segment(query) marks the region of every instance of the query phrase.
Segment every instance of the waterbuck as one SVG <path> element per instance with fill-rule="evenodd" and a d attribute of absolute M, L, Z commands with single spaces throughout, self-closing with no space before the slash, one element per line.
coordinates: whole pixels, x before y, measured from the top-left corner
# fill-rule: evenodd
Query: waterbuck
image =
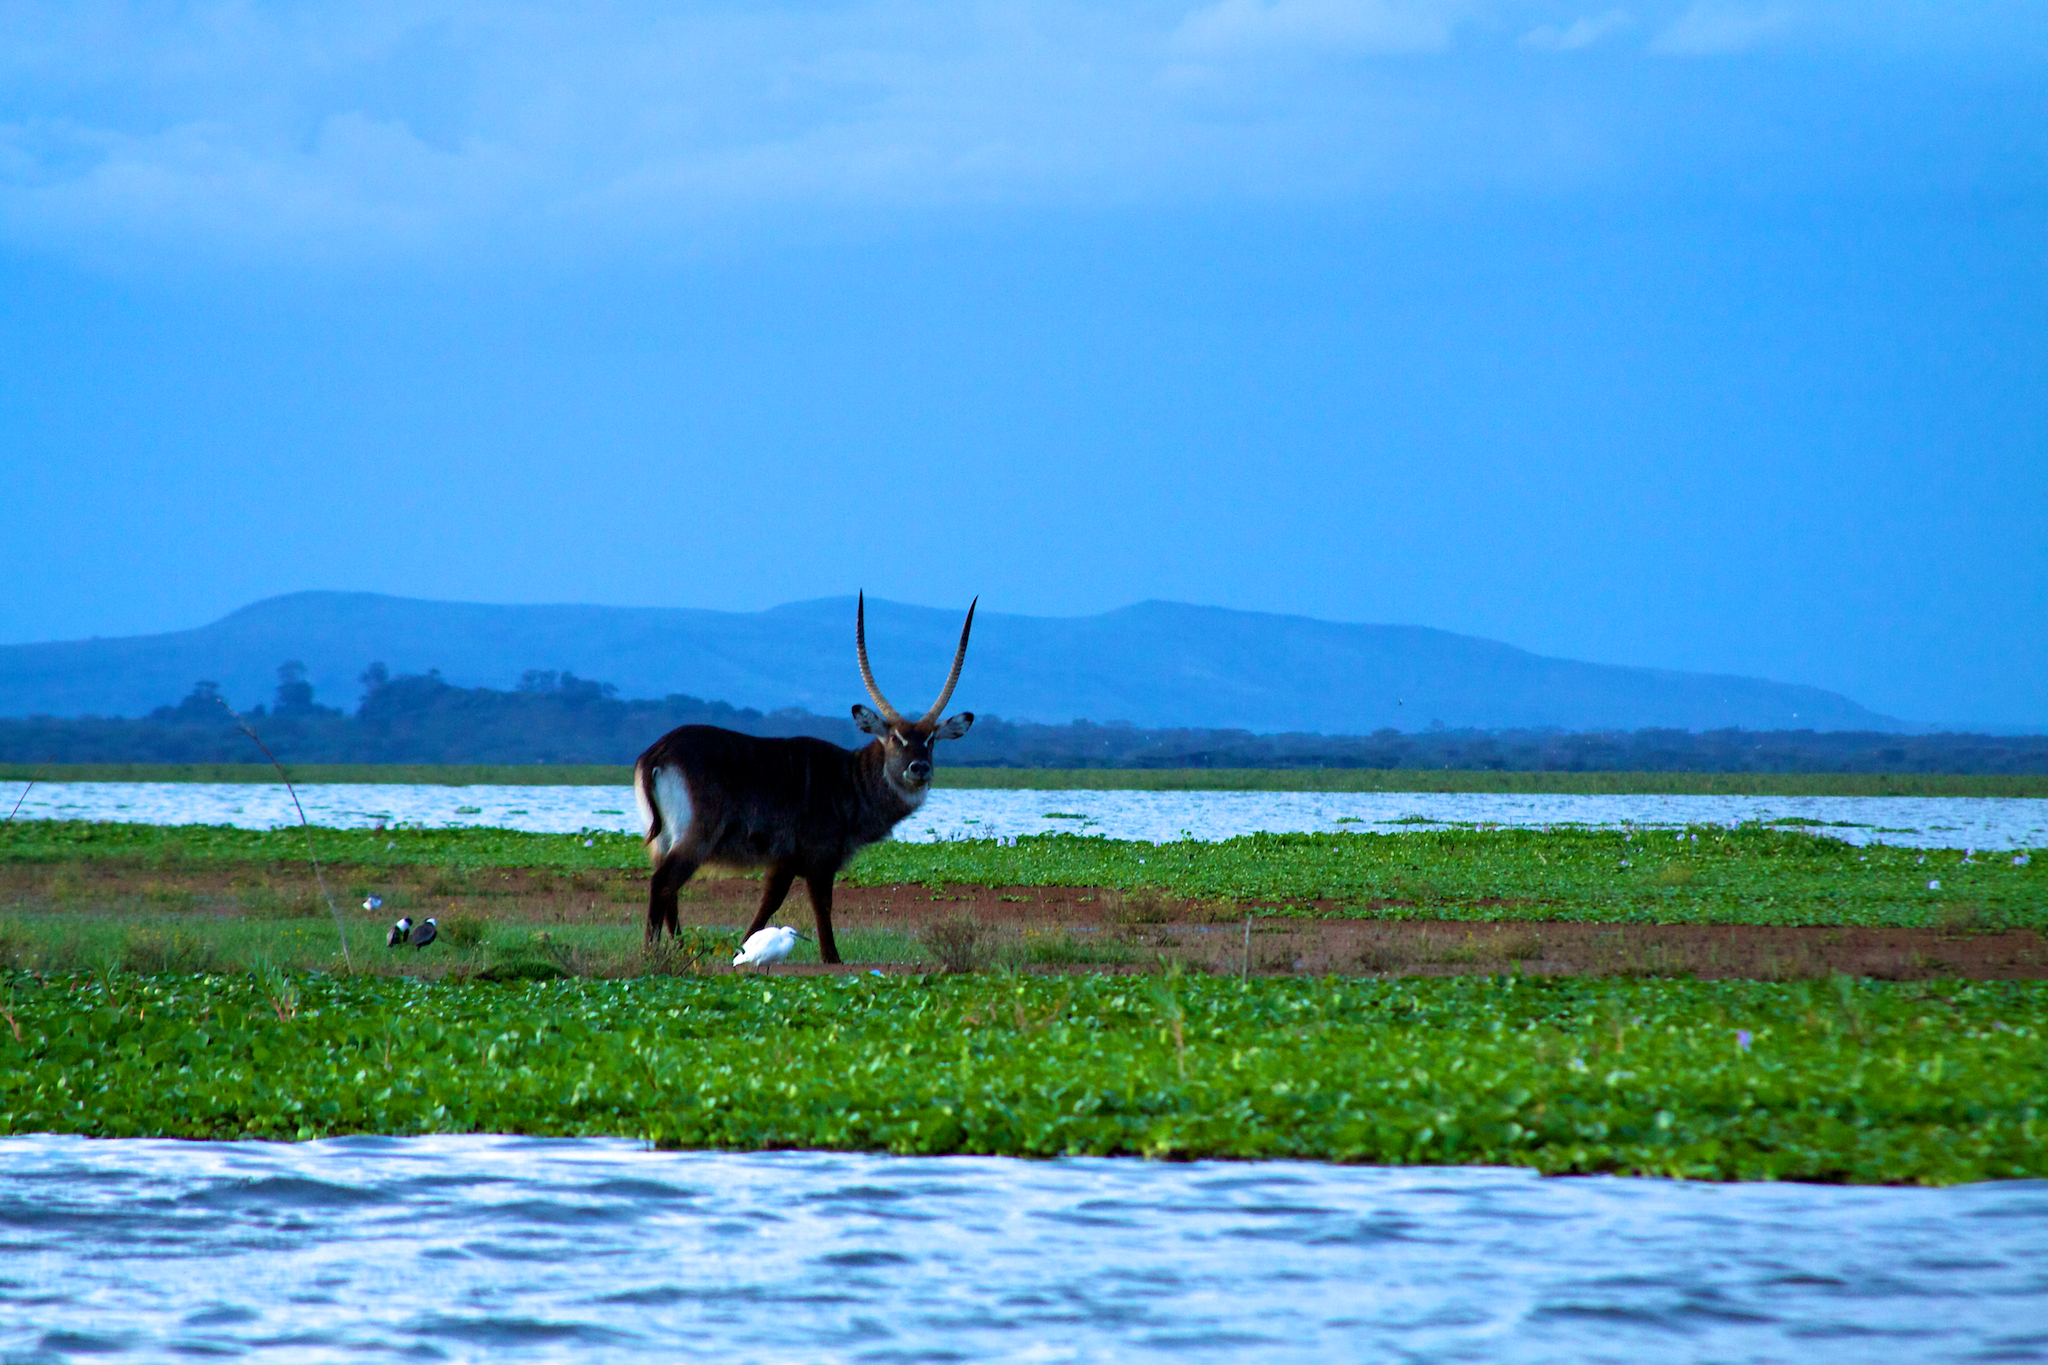
<path fill-rule="evenodd" d="M 765 867 L 761 898 L 746 938 L 767 926 L 799 876 L 807 885 L 815 914 L 818 946 L 824 963 L 840 962 L 831 924 L 832 887 L 836 875 L 860 848 L 886 838 L 893 827 L 920 807 L 930 787 L 933 744 L 965 736 L 975 719 L 971 711 L 938 720 L 960 677 L 975 612 L 971 603 L 952 665 L 938 699 L 921 719 L 907 720 L 885 698 L 873 680 L 864 643 L 864 592 L 857 602 L 856 645 L 859 674 L 877 709 L 853 705 L 852 719 L 875 740 L 854 752 L 815 737 L 763 738 L 705 725 L 679 726 L 646 750 L 636 762 L 634 786 L 652 865 L 646 939 L 655 943 L 663 927 L 678 932 L 678 892 L 704 863 Z"/>

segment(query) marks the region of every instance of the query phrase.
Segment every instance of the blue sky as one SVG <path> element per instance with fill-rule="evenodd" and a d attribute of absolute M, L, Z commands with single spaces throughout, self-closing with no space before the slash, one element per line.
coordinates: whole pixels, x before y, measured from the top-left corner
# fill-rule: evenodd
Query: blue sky
<path fill-rule="evenodd" d="M 1052 615 L 1091 612 L 1150 597 L 1473 632 L 1555 655 L 1812 682 L 1907 719 L 2048 725 L 2048 7 L 2030 3 L 1503 4 L 1381 0 L 1226 0 L 1173 4 L 48 5 L 0 3 L 0 573 L 0 642 L 180 629 L 284 590 L 349 587 L 428 597 L 752 608 L 849 591 Z"/>

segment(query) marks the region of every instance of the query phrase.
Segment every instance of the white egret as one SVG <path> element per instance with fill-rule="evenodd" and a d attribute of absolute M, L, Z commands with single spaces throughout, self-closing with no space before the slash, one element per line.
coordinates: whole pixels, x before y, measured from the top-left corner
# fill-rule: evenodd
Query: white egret
<path fill-rule="evenodd" d="M 805 936 L 787 925 L 761 929 L 748 937 L 733 960 L 733 966 L 759 965 L 765 967 L 790 955 L 798 939 Z"/>

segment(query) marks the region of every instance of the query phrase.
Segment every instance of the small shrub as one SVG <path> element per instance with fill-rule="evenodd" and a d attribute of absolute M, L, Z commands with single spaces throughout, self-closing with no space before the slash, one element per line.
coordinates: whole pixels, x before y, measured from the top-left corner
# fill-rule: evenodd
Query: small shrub
<path fill-rule="evenodd" d="M 1912 981 L 1929 974 L 1935 965 L 1930 958 L 1915 952 L 1890 952 L 1864 967 L 1862 975 L 1872 980 L 1891 981 Z"/>
<path fill-rule="evenodd" d="M 1468 932 L 1463 943 L 1453 943 L 1424 934 L 1422 938 L 1419 961 L 1445 965 L 1467 965 L 1477 963 L 1483 955 L 1474 935 Z"/>
<path fill-rule="evenodd" d="M 959 916 L 926 926 L 916 937 L 920 945 L 949 973 L 971 972 L 986 965 L 992 956 L 989 930 L 978 920 L 968 916 Z"/>
<path fill-rule="evenodd" d="M 475 974 L 477 979 L 495 981 L 541 980 L 592 974 L 589 970 L 595 955 L 574 945 L 558 941 L 548 931 L 540 931 L 519 942 L 494 947 L 492 963 Z"/>
<path fill-rule="evenodd" d="M 467 871 L 457 864 L 452 863 L 435 869 L 427 875 L 422 888 L 431 896 L 451 897 L 466 894 L 469 889 L 469 880 Z"/>
<path fill-rule="evenodd" d="M 1156 924 L 1166 923 L 1175 919 L 1181 903 L 1157 887 L 1146 887 L 1123 893 L 1108 892 L 1104 898 L 1104 912 L 1107 919 L 1119 925 Z"/>
<path fill-rule="evenodd" d="M 490 921 L 486 917 L 465 912 L 451 915 L 437 921 L 438 935 L 451 946 L 458 948 L 472 948 L 482 943 L 490 928 Z"/>
<path fill-rule="evenodd" d="M 513 971 L 522 960 L 537 960 L 552 969 L 551 973 L 537 975 L 529 972 L 527 979 L 538 979 L 547 974 L 563 977 L 623 976 L 625 964 L 622 954 L 583 943 L 558 938 L 548 930 L 531 934 L 523 945 L 506 955 L 490 969 L 481 974 L 486 979 L 508 979 L 494 974 L 499 968 Z"/>
<path fill-rule="evenodd" d="M 1408 958 L 1394 944 L 1381 941 L 1373 941 L 1361 948 L 1356 958 L 1357 965 L 1364 970 L 1383 973 L 1400 970 L 1408 964 Z"/>
<path fill-rule="evenodd" d="M 1626 949 L 1611 974 L 1618 977 L 1636 979 L 1674 977 L 1685 974 L 1690 970 L 1682 956 L 1661 944 L 1654 944 L 1641 948 Z"/>
<path fill-rule="evenodd" d="M 1486 951 L 1489 956 L 1502 961 L 1523 961 L 1543 958 L 1541 939 L 1531 933 L 1495 937 L 1486 944 Z"/>
<path fill-rule="evenodd" d="M 560 979 L 573 974 L 553 962 L 531 957 L 514 957 L 495 962 L 474 974 L 477 980 L 501 982 Z"/>
<path fill-rule="evenodd" d="M 283 894 L 269 887 L 258 887 L 241 893 L 238 898 L 248 918 L 267 920 L 285 920 L 309 918 L 326 914 L 328 907 L 313 888 L 302 888 Z"/>
<path fill-rule="evenodd" d="M 1955 933 L 1966 933 L 1982 928 L 1984 919 L 1983 908 L 1975 903 L 1945 903 L 1934 918 L 1938 927 Z"/>
<path fill-rule="evenodd" d="M 1023 960 L 1033 964 L 1064 965 L 1123 962 L 1128 956 L 1113 943 L 1093 941 L 1075 934 L 1027 932 L 1023 938 Z"/>
<path fill-rule="evenodd" d="M 1291 945 L 1285 942 L 1277 943 L 1268 942 L 1262 944 L 1254 943 L 1252 969 L 1264 971 L 1296 971 L 1302 968 L 1302 962 Z"/>
<path fill-rule="evenodd" d="M 702 926 L 683 926 L 675 936 L 666 936 L 642 948 L 638 965 L 643 975 L 685 975 L 694 973 L 716 958 L 736 952 L 738 948 L 736 936 L 729 932 Z"/>
<path fill-rule="evenodd" d="M 181 888 L 167 887 L 153 881 L 146 884 L 143 890 L 142 897 L 145 902 L 172 912 L 189 912 L 197 906 L 198 898 L 195 893 Z"/>
<path fill-rule="evenodd" d="M 220 970 L 218 953 L 210 942 L 189 932 L 134 928 L 124 935 L 122 963 L 128 970 L 142 974 L 183 973 L 210 973 Z"/>

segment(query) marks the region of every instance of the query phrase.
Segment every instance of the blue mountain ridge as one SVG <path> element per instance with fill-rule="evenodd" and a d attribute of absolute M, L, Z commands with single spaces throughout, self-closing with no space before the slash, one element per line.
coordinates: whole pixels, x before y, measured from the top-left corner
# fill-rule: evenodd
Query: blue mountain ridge
<path fill-rule="evenodd" d="M 1088 617 L 1046 618 L 982 610 L 954 706 L 1014 719 L 1342 734 L 1429 727 L 1612 729 L 1902 730 L 1910 727 L 1827 690 L 1744 677 L 1589 663 L 1546 657 L 1495 641 L 1417 626 L 1357 624 L 1150 600 Z M 382 661 L 393 675 L 437 670 L 454 685 L 512 687 L 527 668 L 561 670 L 616 685 L 624 697 L 683 694 L 766 710 L 794 706 L 832 716 L 865 699 L 853 658 L 853 597 L 801 601 L 761 611 L 440 602 L 366 593 L 311 591 L 264 599 L 196 629 L 143 636 L 0 646 L 0 715 L 138 715 L 184 696 L 199 678 L 215 680 L 238 707 L 271 699 L 280 662 L 302 660 L 321 702 L 353 708 L 366 665 Z M 868 640 L 877 680 L 900 710 L 921 714 L 943 681 L 965 610 L 868 600 Z"/>

